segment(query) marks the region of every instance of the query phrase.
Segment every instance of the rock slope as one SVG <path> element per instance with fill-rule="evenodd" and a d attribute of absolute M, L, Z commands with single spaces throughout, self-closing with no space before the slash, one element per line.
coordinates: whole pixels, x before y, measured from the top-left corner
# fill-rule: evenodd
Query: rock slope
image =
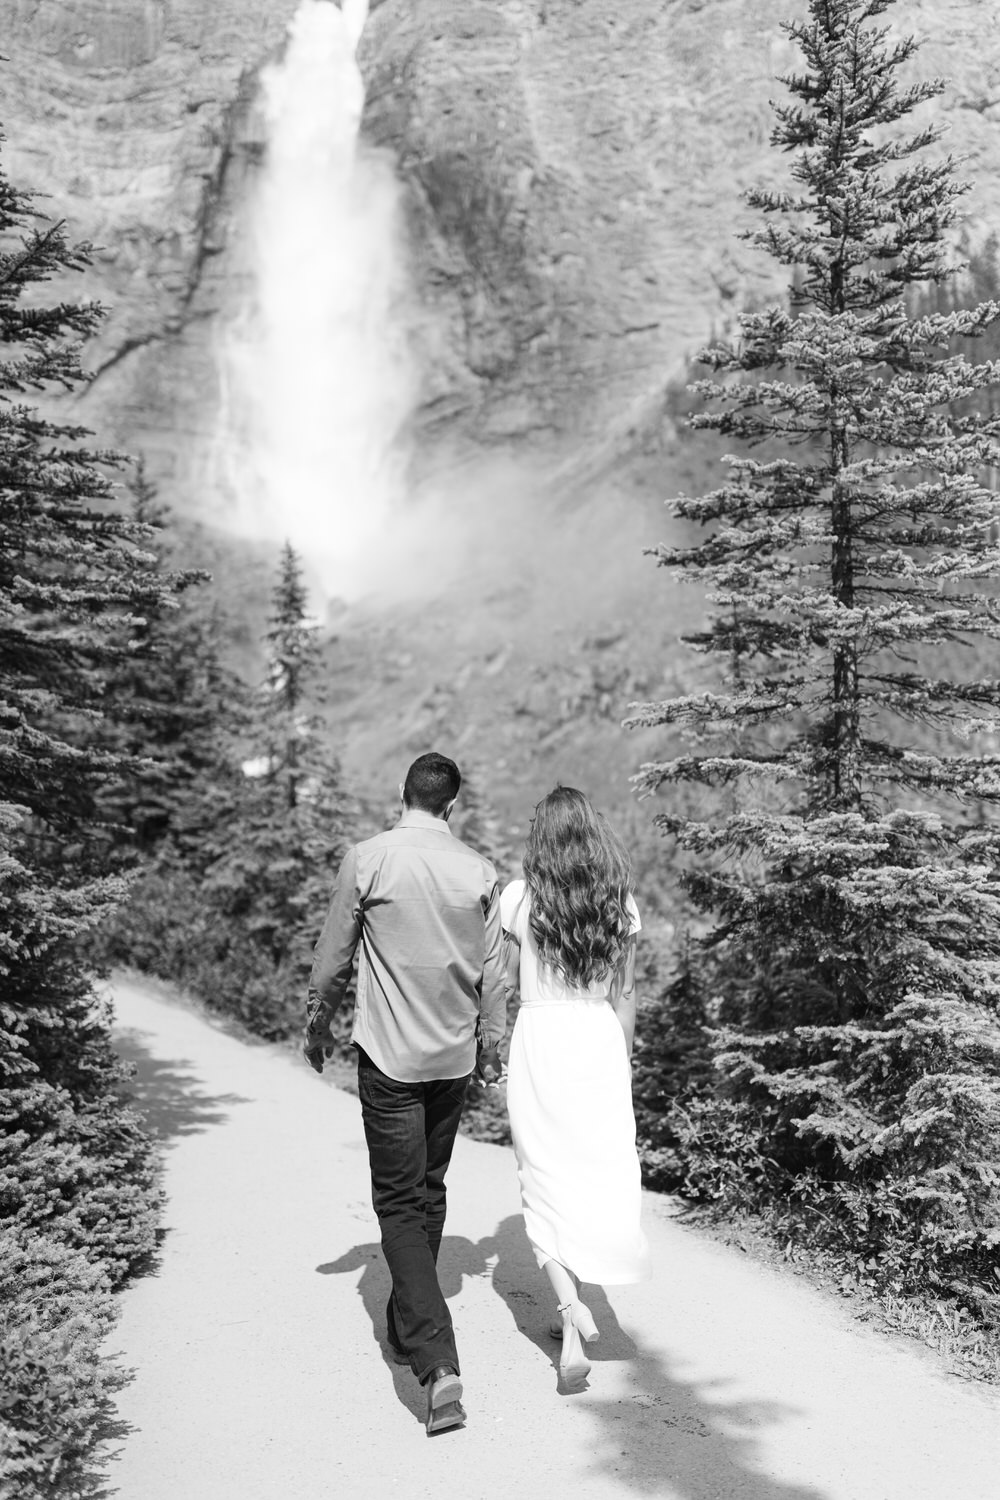
<path fill-rule="evenodd" d="M 736 304 L 772 291 L 772 269 L 735 235 L 745 220 L 738 195 L 749 183 L 780 180 L 785 163 L 767 148 L 776 75 L 793 65 L 796 54 L 777 23 L 802 0 L 633 0 L 625 7 L 587 0 L 384 0 L 373 7 L 360 54 L 368 85 L 366 136 L 394 154 L 406 193 L 415 297 L 411 315 L 422 358 L 422 426 L 429 439 L 460 432 L 464 445 L 566 442 L 572 452 L 596 433 L 624 439 L 660 416 L 664 384 Z M 100 375 L 85 407 L 118 440 L 144 448 L 171 490 L 192 485 L 191 456 L 209 439 L 218 396 L 212 328 L 242 294 L 240 216 L 263 147 L 253 110 L 259 70 L 279 51 L 297 0 L 2 0 L 4 157 L 12 174 L 51 196 L 52 209 L 100 247 L 94 288 L 112 314 L 91 359 Z M 948 148 L 964 155 L 976 187 L 967 204 L 973 233 L 1000 226 L 1000 27 L 984 25 L 983 0 L 909 0 L 893 19 L 926 40 L 916 71 L 947 77 L 948 91 L 931 109 L 950 127 Z"/>

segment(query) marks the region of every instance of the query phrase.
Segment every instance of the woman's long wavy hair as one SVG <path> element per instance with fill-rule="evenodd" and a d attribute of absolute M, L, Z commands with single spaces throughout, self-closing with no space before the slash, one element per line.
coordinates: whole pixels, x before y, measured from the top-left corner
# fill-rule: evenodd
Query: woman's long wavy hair
<path fill-rule="evenodd" d="M 560 785 L 538 803 L 527 841 L 523 867 L 531 898 L 529 922 L 542 959 L 574 986 L 584 987 L 614 973 L 624 955 L 631 924 L 627 900 L 633 888 L 630 858 L 616 832 L 580 791 Z"/>

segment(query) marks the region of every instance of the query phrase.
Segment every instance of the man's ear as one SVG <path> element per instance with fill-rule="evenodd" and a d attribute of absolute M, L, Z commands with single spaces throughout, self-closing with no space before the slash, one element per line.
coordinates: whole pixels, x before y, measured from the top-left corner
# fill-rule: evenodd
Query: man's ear
<path fill-rule="evenodd" d="M 405 806 L 404 784 L 399 782 L 398 788 L 400 800 L 401 804 Z"/>
<path fill-rule="evenodd" d="M 456 804 L 457 797 L 451 800 L 447 805 L 444 811 L 443 816 L 444 820 L 448 821 Z"/>

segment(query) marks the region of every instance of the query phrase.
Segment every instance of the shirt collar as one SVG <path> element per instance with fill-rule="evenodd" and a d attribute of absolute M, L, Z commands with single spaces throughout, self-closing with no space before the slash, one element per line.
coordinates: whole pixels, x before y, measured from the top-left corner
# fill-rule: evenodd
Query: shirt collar
<path fill-rule="evenodd" d="M 444 820 L 420 808 L 404 808 L 396 826 L 401 827 L 419 827 L 435 829 L 440 832 L 450 833 L 449 824 Z"/>

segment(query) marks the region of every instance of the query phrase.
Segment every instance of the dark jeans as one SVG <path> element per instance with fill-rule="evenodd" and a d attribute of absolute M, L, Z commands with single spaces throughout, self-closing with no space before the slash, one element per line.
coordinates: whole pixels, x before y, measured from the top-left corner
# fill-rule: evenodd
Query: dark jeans
<path fill-rule="evenodd" d="M 469 1078 L 413 1083 L 398 1082 L 388 1076 L 358 1047 L 358 1085 L 371 1168 L 373 1206 L 380 1222 L 382 1245 L 394 1288 L 387 1308 L 388 1338 L 409 1357 L 414 1374 L 422 1381 L 436 1365 L 449 1364 L 460 1374 L 451 1316 L 437 1280 L 436 1263 L 446 1215 L 445 1176 L 451 1157 Z"/>

